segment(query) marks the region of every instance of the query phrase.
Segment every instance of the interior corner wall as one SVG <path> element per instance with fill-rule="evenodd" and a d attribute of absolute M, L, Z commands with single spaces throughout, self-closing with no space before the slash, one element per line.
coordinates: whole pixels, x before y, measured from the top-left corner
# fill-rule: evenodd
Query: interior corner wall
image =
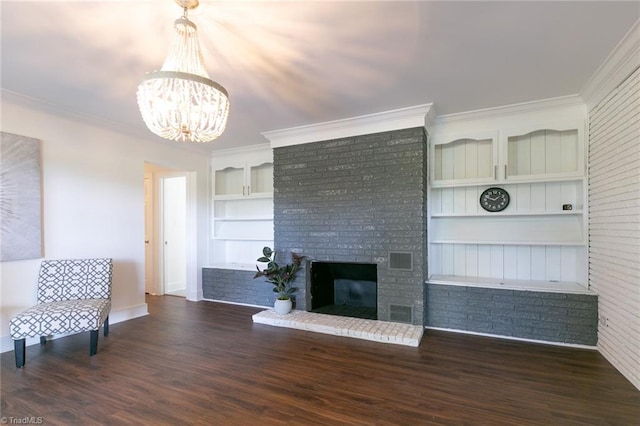
<path fill-rule="evenodd" d="M 640 390 L 640 142 L 640 95 L 640 68 L 637 68 L 624 82 L 589 111 L 590 128 L 589 149 L 590 164 L 589 183 L 589 287 L 598 294 L 599 307 L 598 350 Z"/>
<path fill-rule="evenodd" d="M 160 141 L 141 139 L 45 111 L 37 107 L 2 99 L 1 131 L 41 139 L 42 159 L 43 241 L 44 257 L 48 259 L 71 258 L 111 257 L 114 261 L 112 313 L 109 322 L 114 323 L 147 314 L 144 287 L 145 260 L 144 239 L 144 161 L 171 168 L 197 172 L 197 229 L 205 231 L 197 232 L 197 269 L 200 270 L 207 256 L 207 235 L 209 156 Z M 0 350 L 4 352 L 13 349 L 9 333 L 9 320 L 15 314 L 36 303 L 36 288 L 40 259 L 0 262 L 2 284 L 0 292 Z M 199 277 L 198 288 L 202 287 Z"/>

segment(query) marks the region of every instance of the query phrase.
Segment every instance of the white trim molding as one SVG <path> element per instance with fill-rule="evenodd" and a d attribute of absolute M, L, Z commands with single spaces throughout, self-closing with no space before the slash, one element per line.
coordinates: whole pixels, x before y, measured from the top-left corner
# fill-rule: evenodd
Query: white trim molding
<path fill-rule="evenodd" d="M 214 149 L 211 153 L 213 158 L 220 156 L 233 156 L 247 154 L 252 154 L 258 151 L 269 151 L 271 148 L 268 143 L 263 143 L 247 146 L 236 147 L 232 148 Z"/>
<path fill-rule="evenodd" d="M 524 117 L 541 121 L 551 121 L 575 119 L 583 119 L 587 116 L 584 102 L 580 96 L 576 95 L 565 96 L 507 105 L 438 116 L 435 121 L 435 129 L 456 123 L 457 127 L 469 125 L 471 129 L 477 130 L 485 128 L 493 129 L 511 121 L 515 118 Z"/>
<path fill-rule="evenodd" d="M 640 66 L 640 18 L 620 42 L 609 55 L 590 79 L 579 94 L 586 104 L 589 110 L 594 107 L 610 93 L 636 69 Z"/>
<path fill-rule="evenodd" d="M 0 88 L 0 99 L 5 102 L 32 109 L 84 124 L 90 125 L 129 136 L 145 140 L 150 140 L 156 143 L 161 143 L 174 146 L 189 152 L 199 154 L 210 154 L 211 144 L 203 143 L 194 144 L 190 143 L 176 143 L 175 141 L 167 140 L 155 135 L 146 129 L 140 117 L 140 126 L 135 126 L 121 122 L 114 121 L 82 112 L 72 108 L 31 97 L 20 93 Z"/>
<path fill-rule="evenodd" d="M 270 141 L 272 148 L 282 147 L 307 143 L 383 132 L 424 126 L 428 131 L 436 113 L 433 103 L 421 105 L 350 118 L 284 129 L 265 132 L 261 134 Z"/>

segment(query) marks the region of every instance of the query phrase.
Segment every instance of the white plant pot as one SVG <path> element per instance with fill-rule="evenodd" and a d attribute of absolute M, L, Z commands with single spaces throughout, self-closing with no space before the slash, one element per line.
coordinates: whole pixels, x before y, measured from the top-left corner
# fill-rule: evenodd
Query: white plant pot
<path fill-rule="evenodd" d="M 292 308 L 292 303 L 291 299 L 283 300 L 276 299 L 274 305 L 274 309 L 277 314 L 283 315 L 288 314 L 291 312 Z"/>

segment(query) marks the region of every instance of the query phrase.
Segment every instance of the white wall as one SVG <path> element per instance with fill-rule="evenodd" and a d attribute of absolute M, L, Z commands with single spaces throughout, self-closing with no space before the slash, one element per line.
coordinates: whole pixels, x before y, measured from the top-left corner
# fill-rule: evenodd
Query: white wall
<path fill-rule="evenodd" d="M 198 272 L 207 257 L 209 155 L 154 140 L 144 140 L 88 124 L 83 124 L 80 120 L 52 114 L 35 105 L 2 96 L 1 130 L 7 132 L 40 139 L 42 143 L 44 258 L 112 257 L 114 261 L 112 323 L 147 314 L 144 292 L 144 193 L 143 178 L 145 161 L 171 168 L 196 172 L 196 235 L 195 248 Z M 9 335 L 8 320 L 16 313 L 36 303 L 36 284 L 40 259 L 29 260 L 1 263 L 0 318 L 0 350 L 5 351 L 13 348 Z M 192 299 L 201 299 L 201 274 L 194 272 L 198 290 L 190 294 Z"/>
<path fill-rule="evenodd" d="M 635 92 L 640 84 L 640 68 L 631 77 L 590 112 L 590 148 L 591 170 L 589 186 L 590 243 L 589 252 L 589 286 L 598 294 L 599 318 L 598 349 L 640 389 L 640 142 L 640 118 L 637 113 L 640 109 L 640 99 Z"/>
<path fill-rule="evenodd" d="M 598 350 L 640 390 L 640 144 L 640 126 L 638 89 L 640 82 L 640 19 L 627 36 L 612 53 L 584 89 L 582 94 L 589 108 L 590 132 L 589 217 L 589 287 L 598 294 L 599 315 Z"/>

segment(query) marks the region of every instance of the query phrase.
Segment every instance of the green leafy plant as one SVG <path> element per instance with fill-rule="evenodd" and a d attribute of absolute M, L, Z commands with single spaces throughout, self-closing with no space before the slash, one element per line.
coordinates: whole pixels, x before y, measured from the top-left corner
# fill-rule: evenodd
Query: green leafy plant
<path fill-rule="evenodd" d="M 261 270 L 257 265 L 257 272 L 253 278 L 265 277 L 266 281 L 274 285 L 273 291 L 278 293 L 278 300 L 286 300 L 290 298 L 292 294 L 299 290 L 295 287 L 292 287 L 291 284 L 300 265 L 305 256 L 300 256 L 295 253 L 291 253 L 292 264 L 280 265 L 275 261 L 275 252 L 269 247 L 263 247 L 263 255 L 256 262 L 267 263 L 267 267 Z"/>

